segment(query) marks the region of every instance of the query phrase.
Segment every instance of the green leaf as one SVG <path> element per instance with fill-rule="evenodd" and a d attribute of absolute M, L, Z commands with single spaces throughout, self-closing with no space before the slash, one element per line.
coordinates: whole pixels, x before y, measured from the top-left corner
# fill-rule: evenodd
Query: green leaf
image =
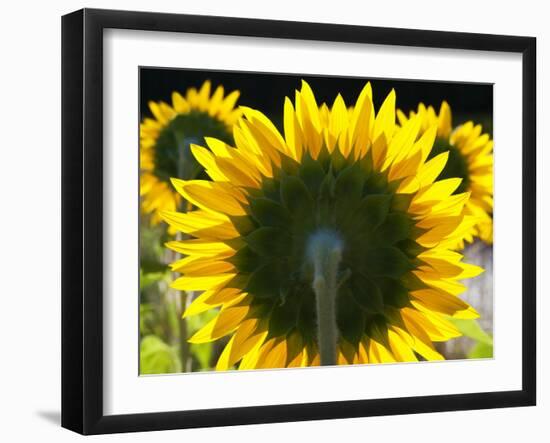
<path fill-rule="evenodd" d="M 253 216 L 261 225 L 265 226 L 287 228 L 290 222 L 290 215 L 286 209 L 279 203 L 267 198 L 258 198 L 256 199 L 251 199 L 250 204 L 250 209 Z"/>
<path fill-rule="evenodd" d="M 384 302 L 382 293 L 376 284 L 367 278 L 358 273 L 354 273 L 351 278 L 350 284 L 351 293 L 356 302 L 365 310 L 371 313 L 383 312 L 384 308 Z"/>
<path fill-rule="evenodd" d="M 244 246 L 237 251 L 235 255 L 225 260 L 232 263 L 238 268 L 240 273 L 252 273 L 258 268 L 261 263 L 260 257 L 248 246 Z"/>
<path fill-rule="evenodd" d="M 330 203 L 334 197 L 334 193 L 335 179 L 332 172 L 332 169 L 330 169 L 319 186 L 319 192 L 317 198 L 319 200 L 325 200 Z"/>
<path fill-rule="evenodd" d="M 346 168 L 336 177 L 335 184 L 335 195 L 337 199 L 350 200 L 354 202 L 361 197 L 365 180 L 365 176 L 357 163 Z"/>
<path fill-rule="evenodd" d="M 413 223 L 409 216 L 402 213 L 392 213 L 387 216 L 385 221 L 376 231 L 375 236 L 380 243 L 392 245 L 409 237 L 411 231 L 411 227 Z"/>
<path fill-rule="evenodd" d="M 415 241 L 409 238 L 398 242 L 397 247 L 410 257 L 416 257 L 426 249 L 421 246 Z"/>
<path fill-rule="evenodd" d="M 140 303 L 140 313 L 139 317 L 140 325 L 140 336 L 147 335 L 153 332 L 155 324 L 155 313 L 154 309 L 152 305 L 148 303 Z"/>
<path fill-rule="evenodd" d="M 451 318 L 449 319 L 457 328 L 462 334 L 474 340 L 479 343 L 483 343 L 487 345 L 493 345 L 493 340 L 491 336 L 486 332 L 482 329 L 477 320 L 473 319 L 461 319 Z"/>
<path fill-rule="evenodd" d="M 364 257 L 364 269 L 366 269 L 369 275 L 388 277 L 395 278 L 399 278 L 411 269 L 411 264 L 407 256 L 400 250 L 394 247 L 381 247 L 367 250 Z"/>
<path fill-rule="evenodd" d="M 477 342 L 476 344 L 468 354 L 467 357 L 471 359 L 482 358 L 493 358 L 493 345 L 481 342 Z"/>
<path fill-rule="evenodd" d="M 334 189 L 334 178 L 331 171 L 325 176 L 325 177 L 320 185 L 319 191 L 317 197 L 317 214 L 320 220 L 329 220 L 333 211 Z"/>
<path fill-rule="evenodd" d="M 251 195 L 259 197 L 264 196 L 272 200 L 278 201 L 280 198 L 280 183 L 279 179 L 270 178 L 266 177 L 262 177 L 262 183 L 261 190 L 256 191 L 254 190 L 249 190 Z M 257 195 L 254 193 L 257 192 Z"/>
<path fill-rule="evenodd" d="M 365 329 L 365 317 L 362 310 L 351 295 L 350 290 L 341 290 L 337 299 L 337 326 L 341 333 L 342 337 L 352 344 L 356 344 L 361 338 Z"/>
<path fill-rule="evenodd" d="M 281 266 L 274 262 L 263 265 L 253 273 L 251 275 L 246 286 L 245 291 L 256 297 L 280 297 L 280 285 L 282 278 Z"/>
<path fill-rule="evenodd" d="M 145 274 L 150 273 L 163 272 L 166 270 L 166 266 L 162 259 L 165 251 L 164 242 L 165 226 L 159 225 L 154 227 L 148 226 L 144 223 L 142 223 L 140 231 L 140 243 L 141 247 L 140 252 L 140 265 L 141 269 Z"/>
<path fill-rule="evenodd" d="M 255 229 L 256 227 L 254 223 L 249 216 L 229 216 L 231 222 L 237 231 L 243 236 L 247 235 Z"/>
<path fill-rule="evenodd" d="M 311 289 L 306 289 L 302 295 L 302 299 L 299 310 L 297 328 L 304 340 L 306 342 L 314 340 L 317 336 L 316 329 L 317 331 L 316 308 L 316 301 L 314 293 Z"/>
<path fill-rule="evenodd" d="M 330 163 L 335 172 L 339 172 L 347 166 L 348 162 L 341 152 L 338 148 L 334 149 L 330 155 L 327 150 L 325 146 L 321 151 L 318 159 L 326 156 L 326 160 L 327 164 L 330 160 Z"/>
<path fill-rule="evenodd" d="M 414 194 L 395 194 L 393 197 L 392 201 L 391 208 L 395 211 L 407 212 L 409 208 L 413 198 Z"/>
<path fill-rule="evenodd" d="M 376 194 L 374 195 L 369 195 L 362 200 L 356 212 L 356 215 L 360 224 L 368 228 L 373 229 L 379 226 L 387 217 L 391 201 L 391 196 L 384 194 Z"/>
<path fill-rule="evenodd" d="M 209 343 L 191 344 L 189 348 L 190 352 L 197 361 L 201 370 L 211 369 L 210 362 L 211 362 L 213 347 L 213 343 Z"/>
<path fill-rule="evenodd" d="M 300 297 L 294 294 L 285 299 L 282 304 L 275 307 L 272 312 L 269 322 L 269 328 L 268 328 L 270 337 L 273 337 L 285 335 L 297 324 L 300 304 Z"/>
<path fill-rule="evenodd" d="M 298 162 L 291 158 L 285 155 L 281 155 L 281 170 L 285 172 L 287 174 L 293 176 L 297 175 L 300 165 Z"/>
<path fill-rule="evenodd" d="M 403 285 L 400 280 L 382 277 L 384 278 L 378 278 L 376 282 L 381 291 L 383 296 L 384 304 L 400 309 L 407 306 L 410 306 L 410 302 L 409 291 Z"/>
<path fill-rule="evenodd" d="M 167 272 L 149 272 L 147 273 L 143 272 L 140 268 L 140 290 L 142 290 L 156 282 L 157 282 L 163 279 L 167 276 Z"/>
<path fill-rule="evenodd" d="M 170 328 L 171 334 L 175 337 L 179 337 L 180 329 L 181 313 L 179 310 L 175 300 L 166 300 L 164 304 L 165 311 L 166 317 L 166 322 Z"/>
<path fill-rule="evenodd" d="M 256 230 L 246 237 L 245 241 L 252 250 L 258 254 L 267 257 L 281 257 L 290 255 L 290 251 L 292 246 L 291 242 L 291 238 L 288 232 L 278 228 L 268 227 L 263 227 Z"/>
<path fill-rule="evenodd" d="M 302 162 L 300 166 L 300 176 L 306 185 L 314 199 L 317 197 L 317 193 L 323 180 L 325 176 L 325 172 L 319 161 L 316 161 L 311 158 L 309 153 L 307 153 L 302 157 Z"/>
<path fill-rule="evenodd" d="M 142 339 L 140 345 L 140 374 L 157 374 L 181 372 L 181 363 L 175 349 L 171 347 L 158 337 L 150 334 Z"/>
<path fill-rule="evenodd" d="M 280 192 L 281 194 L 281 200 L 290 213 L 295 217 L 299 214 L 307 214 L 312 212 L 314 205 L 313 198 L 302 180 L 294 176 L 287 176 L 282 179 Z"/>
<path fill-rule="evenodd" d="M 364 188 L 364 193 L 369 195 L 380 194 L 387 192 L 389 188 L 387 180 L 387 173 L 374 173 L 369 176 L 366 181 Z"/>

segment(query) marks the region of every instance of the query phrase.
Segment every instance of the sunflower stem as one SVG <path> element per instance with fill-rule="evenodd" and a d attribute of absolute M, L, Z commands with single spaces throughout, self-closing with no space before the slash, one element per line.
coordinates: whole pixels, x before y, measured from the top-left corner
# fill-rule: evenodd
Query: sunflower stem
<path fill-rule="evenodd" d="M 181 309 L 179 325 L 179 340 L 180 356 L 183 372 L 190 372 L 192 369 L 192 361 L 190 357 L 190 346 L 188 340 L 188 332 L 187 321 L 182 317 L 189 304 L 189 299 L 192 294 L 189 294 L 185 291 L 180 291 L 180 309 Z M 185 137 L 179 137 L 178 144 L 178 178 L 182 179 L 186 179 L 185 174 L 185 158 L 184 151 L 185 147 L 183 141 Z M 178 209 L 183 212 L 186 212 L 186 205 L 183 199 L 180 202 Z M 176 232 L 176 240 L 182 240 L 182 232 Z M 180 258 L 180 254 L 177 255 L 176 260 Z"/>
<path fill-rule="evenodd" d="M 312 287 L 316 297 L 317 323 L 317 335 L 321 365 L 337 365 L 337 354 L 338 332 L 336 321 L 336 298 L 338 290 L 338 271 L 342 256 L 342 244 L 339 238 L 331 232 L 321 231 L 311 237 L 308 246 L 309 257 L 314 269 Z"/>

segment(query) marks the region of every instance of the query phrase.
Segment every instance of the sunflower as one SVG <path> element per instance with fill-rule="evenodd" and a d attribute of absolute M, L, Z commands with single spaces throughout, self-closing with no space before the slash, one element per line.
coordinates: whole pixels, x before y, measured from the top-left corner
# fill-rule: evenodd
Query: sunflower
<path fill-rule="evenodd" d="M 212 136 L 227 142 L 232 142 L 231 134 L 233 125 L 240 115 L 240 111 L 234 107 L 241 92 L 234 91 L 224 97 L 224 88 L 219 85 L 210 97 L 211 83 L 207 80 L 198 91 L 194 88 L 189 88 L 184 97 L 178 92 L 172 92 L 172 105 L 162 102 L 149 102 L 149 108 L 153 118 L 145 118 L 140 126 L 140 168 L 141 172 L 140 185 L 141 206 L 144 213 L 151 214 L 151 221 L 153 225 L 160 221 L 159 210 L 177 210 L 181 199 L 170 184 L 170 177 L 190 179 L 198 177 L 202 173 L 202 168 L 188 150 L 191 143 L 202 143 L 205 136 Z"/>
<path fill-rule="evenodd" d="M 447 164 L 438 178 L 443 179 L 454 177 L 461 177 L 462 181 L 455 194 L 462 192 L 470 192 L 470 198 L 464 206 L 464 214 L 471 215 L 477 217 L 478 221 L 471 229 L 464 233 L 463 238 L 458 240 L 457 249 L 463 249 L 466 242 L 471 244 L 477 236 L 487 244 L 492 244 L 493 230 L 492 216 L 493 208 L 493 142 L 488 134 L 483 133 L 482 126 L 469 121 L 453 129 L 452 122 L 452 114 L 450 106 L 444 101 L 441 105 L 438 115 L 432 106 L 427 107 L 420 102 L 417 112 L 411 112 L 408 119 L 402 111 L 397 111 L 398 120 L 402 126 L 412 117 L 418 115 L 422 121 L 420 135 L 431 126 L 437 126 L 437 137 L 433 148 L 427 159 L 434 157 L 443 152 L 449 152 L 449 158 Z"/>
<path fill-rule="evenodd" d="M 375 116 L 370 83 L 363 88 L 351 113 L 338 94 L 326 119 L 322 117 L 311 88 L 304 81 L 293 102 L 287 98 L 284 104 L 284 137 L 260 111 L 242 107 L 244 115 L 234 127 L 235 148 L 215 138 L 206 138 L 207 148 L 194 145 L 190 149 L 212 180 L 171 180 L 180 195 L 199 209 L 188 213 L 164 211 L 161 216 L 174 228 L 190 236 L 185 240 L 168 242 L 166 246 L 184 256 L 170 267 L 183 275 L 171 283 L 173 288 L 184 291 L 203 291 L 188 307 L 185 317 L 216 308 L 218 315 L 188 340 L 193 343 L 211 342 L 226 336 L 228 340 L 215 366 L 218 370 L 286 367 L 444 359 L 432 342 L 445 341 L 461 335 L 448 318 L 477 318 L 477 312 L 457 296 L 466 289 L 460 280 L 478 275 L 483 269 L 462 262 L 462 255 L 448 248 L 476 221 L 462 212 L 470 193 L 452 194 L 461 184 L 460 177 L 434 181 L 446 165 L 448 151 L 426 162 L 437 132 L 432 126 L 417 141 L 422 119 L 414 117 L 400 129 L 395 124 L 395 94 L 392 90 Z"/>

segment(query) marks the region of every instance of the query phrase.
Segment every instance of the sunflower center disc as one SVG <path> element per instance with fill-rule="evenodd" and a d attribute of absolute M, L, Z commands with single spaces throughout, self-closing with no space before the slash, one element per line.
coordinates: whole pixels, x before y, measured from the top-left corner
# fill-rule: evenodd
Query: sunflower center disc
<path fill-rule="evenodd" d="M 325 284 L 332 285 L 335 297 L 332 317 L 336 319 L 337 337 L 357 346 L 363 335 L 384 336 L 392 317 L 400 308 L 410 305 L 408 285 L 417 255 L 423 250 L 413 239 L 414 222 L 406 212 L 410 203 L 410 196 L 395 194 L 399 182 L 388 182 L 387 175 L 373 170 L 371 154 L 360 159 L 346 158 L 336 149 L 330 154 L 324 147 L 315 160 L 307 152 L 299 163 L 287 157 L 283 157 L 280 171 L 275 177 L 263 179 L 261 189 L 249 189 L 248 216 L 233 217 L 232 221 L 243 237 L 245 245 L 230 259 L 238 270 L 237 285 L 253 296 L 251 315 L 261 319 L 269 318 L 269 337 L 283 336 L 296 330 L 309 343 L 317 343 L 319 321 L 314 286 L 320 269 L 324 269 Z M 339 256 L 329 267 L 325 266 L 331 251 Z"/>
<path fill-rule="evenodd" d="M 231 143 L 231 137 L 224 123 L 210 116 L 205 112 L 193 111 L 187 114 L 181 114 L 175 117 L 161 132 L 156 142 L 154 153 L 154 174 L 162 180 L 169 182 L 171 177 L 176 177 L 183 179 L 205 178 L 202 173 L 203 168 L 196 160 L 190 150 L 190 144 L 203 144 L 205 136 L 217 138 L 227 143 Z"/>

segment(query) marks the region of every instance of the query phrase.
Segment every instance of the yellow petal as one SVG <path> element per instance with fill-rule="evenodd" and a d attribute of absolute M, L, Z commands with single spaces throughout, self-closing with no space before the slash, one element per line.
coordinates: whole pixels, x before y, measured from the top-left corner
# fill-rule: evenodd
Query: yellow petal
<path fill-rule="evenodd" d="M 407 157 L 407 155 L 415 143 L 418 133 L 420 129 L 421 121 L 417 116 L 416 118 L 411 119 L 401 128 L 397 130 L 388 146 L 388 151 L 386 160 L 382 169 L 386 168 L 392 163 L 397 163 Z"/>
<path fill-rule="evenodd" d="M 224 303 L 233 302 L 233 303 L 243 299 L 247 295 L 242 293 L 240 289 L 232 288 L 219 288 L 216 289 L 205 291 L 192 301 L 186 309 L 183 315 L 184 318 L 204 312 Z"/>
<path fill-rule="evenodd" d="M 207 211 L 235 216 L 242 215 L 246 215 L 246 211 L 244 210 L 242 205 L 235 196 L 236 189 L 231 185 L 227 183 L 217 182 L 209 182 L 202 180 L 190 180 L 186 181 L 177 179 L 171 179 L 174 188 L 186 199 L 198 207 Z"/>
<path fill-rule="evenodd" d="M 432 149 L 436 138 L 437 127 L 435 125 L 428 127 L 424 133 L 414 145 L 413 150 L 422 152 L 421 164 L 424 164 Z"/>
<path fill-rule="evenodd" d="M 216 340 L 234 331 L 246 316 L 249 311 L 249 305 L 247 304 L 242 305 L 232 306 L 226 309 L 222 309 L 217 316 L 198 331 L 188 340 L 191 343 L 204 343 Z"/>
<path fill-rule="evenodd" d="M 205 276 L 196 277 L 192 276 L 184 276 L 177 279 L 171 283 L 171 287 L 178 290 L 191 291 L 202 291 L 221 287 L 226 284 L 235 277 L 236 274 L 219 274 L 221 275 Z"/>
<path fill-rule="evenodd" d="M 256 362 L 258 361 L 260 350 L 264 343 L 264 339 L 258 340 L 251 350 L 246 353 L 243 357 L 239 366 L 239 370 L 254 369 L 256 366 Z"/>
<path fill-rule="evenodd" d="M 285 137 L 290 153 L 291 158 L 300 161 L 302 154 L 302 136 L 301 131 L 291 100 L 287 97 L 285 97 L 284 108 L 284 129 Z"/>
<path fill-rule="evenodd" d="M 471 195 L 469 192 L 464 193 L 452 195 L 446 199 L 432 206 L 431 211 L 431 215 L 440 218 L 446 216 L 457 216 L 461 214 Z"/>
<path fill-rule="evenodd" d="M 259 180 L 254 177 L 247 169 L 244 162 L 235 159 L 217 158 L 216 163 L 219 169 L 229 180 L 233 185 L 254 188 L 258 188 L 260 184 Z"/>
<path fill-rule="evenodd" d="M 418 179 L 421 187 L 425 187 L 433 183 L 436 179 L 441 173 L 447 163 L 449 155 L 449 150 L 438 155 L 427 162 L 421 167 L 417 174 Z"/>
<path fill-rule="evenodd" d="M 431 339 L 435 341 L 446 341 L 453 338 L 460 337 L 462 334 L 455 325 L 447 320 L 447 317 L 436 312 L 430 310 L 421 305 L 417 306 L 423 317 L 423 325 L 426 327 Z M 431 329 L 435 327 L 435 332 Z M 427 326 L 429 322 L 429 326 Z"/>
<path fill-rule="evenodd" d="M 419 340 L 416 340 L 414 346 L 414 350 L 428 361 L 436 361 L 445 360 L 444 356 L 435 350 L 434 348 Z"/>
<path fill-rule="evenodd" d="M 374 142 L 371 147 L 372 151 L 373 163 L 376 168 L 380 168 L 386 156 L 387 150 L 387 144 L 385 135 L 381 134 Z"/>
<path fill-rule="evenodd" d="M 283 153 L 288 154 L 288 151 L 284 140 L 269 118 L 259 111 L 247 107 L 241 106 L 244 114 L 262 134 L 269 143 L 278 150 Z"/>
<path fill-rule="evenodd" d="M 372 101 L 372 88 L 369 81 L 362 90 L 354 108 L 351 123 L 351 141 L 356 147 L 356 153 L 357 157 L 362 157 L 366 152 L 373 138 L 372 133 L 374 125 L 374 109 Z"/>
<path fill-rule="evenodd" d="M 416 300 L 422 304 L 425 308 L 448 315 L 454 315 L 456 312 L 470 309 L 470 306 L 459 298 L 453 295 L 451 295 L 443 291 L 434 289 L 422 289 L 422 290 L 411 291 L 411 296 Z"/>
<path fill-rule="evenodd" d="M 281 339 L 273 345 L 273 347 L 258 359 L 257 368 L 281 368 L 285 367 L 287 354 L 287 343 L 285 339 Z"/>
<path fill-rule="evenodd" d="M 240 91 L 236 90 L 226 96 L 223 102 L 220 106 L 219 113 L 224 116 L 230 112 L 232 110 L 236 103 L 240 95 Z"/>
<path fill-rule="evenodd" d="M 438 202 L 447 198 L 456 190 L 462 181 L 462 178 L 448 178 L 450 179 L 441 180 L 434 183 L 421 189 L 415 196 L 412 203 L 417 206 L 422 204 L 426 204 L 430 202 Z"/>
<path fill-rule="evenodd" d="M 226 261 L 204 260 L 195 260 L 180 265 L 180 266 L 172 268 L 174 272 L 178 272 L 190 277 L 193 276 L 212 276 L 225 273 L 231 273 L 235 271 L 234 265 Z"/>
<path fill-rule="evenodd" d="M 444 279 L 437 275 L 420 271 L 413 271 L 413 273 L 430 287 L 443 290 L 445 292 L 455 295 L 459 295 L 466 290 L 466 286 L 459 282 L 448 279 Z"/>
<path fill-rule="evenodd" d="M 186 100 L 177 92 L 173 92 L 172 95 L 172 103 L 174 108 L 177 113 L 182 114 L 187 113 L 190 111 L 190 107 Z"/>
<path fill-rule="evenodd" d="M 162 211 L 160 214 L 163 220 L 178 231 L 204 239 L 208 238 L 212 239 L 223 240 L 231 239 L 239 236 L 238 232 L 230 221 L 226 217 L 213 215 L 212 213 L 201 210 L 197 210 L 187 213 L 183 213 L 172 211 Z"/>
<path fill-rule="evenodd" d="M 323 129 L 321 125 L 319 111 L 312 93 L 308 95 L 309 101 L 305 98 L 304 94 L 296 91 L 296 111 L 304 136 L 304 147 L 307 147 L 312 157 L 316 159 L 319 154 L 323 141 Z"/>
<path fill-rule="evenodd" d="M 398 109 L 396 110 L 396 114 L 399 124 L 402 126 L 404 126 L 408 120 L 408 118 L 404 112 L 400 109 Z"/>
<path fill-rule="evenodd" d="M 439 244 L 443 240 L 452 236 L 456 231 L 463 221 L 464 216 L 456 216 L 454 217 L 434 217 L 426 218 L 417 223 L 417 226 L 423 229 L 429 229 L 424 233 L 415 239 L 420 244 L 426 247 L 433 247 Z"/>
<path fill-rule="evenodd" d="M 388 329 L 388 337 L 392 353 L 396 360 L 401 362 L 418 361 L 414 353 L 411 348 L 403 339 L 398 333 L 391 329 Z"/>
<path fill-rule="evenodd" d="M 430 257 L 421 257 L 421 260 L 434 270 L 440 277 L 447 278 L 457 278 L 464 273 L 464 268 L 461 264 L 455 263 L 450 262 L 442 258 Z"/>
<path fill-rule="evenodd" d="M 318 105 L 317 105 L 315 97 L 311 88 L 308 83 L 304 80 L 302 80 L 301 86 L 301 96 L 304 100 L 305 104 L 307 107 L 307 112 L 312 123 L 317 132 L 320 132 L 321 128 L 321 124 Z"/>
<path fill-rule="evenodd" d="M 384 363 L 395 362 L 396 360 L 392 354 L 388 350 L 385 346 L 372 339 L 371 338 L 369 349 L 369 360 L 374 361 L 380 363 Z"/>
<path fill-rule="evenodd" d="M 220 355 L 216 364 L 216 371 L 225 371 L 230 369 L 234 365 L 229 360 L 234 341 L 234 334 L 228 342 Z"/>
<path fill-rule="evenodd" d="M 452 129 L 452 116 L 451 109 L 449 105 L 446 101 L 443 101 L 440 108 L 438 120 L 438 136 L 445 138 L 449 137 Z"/>
<path fill-rule="evenodd" d="M 207 149 L 197 145 L 191 144 L 190 148 L 193 155 L 198 162 L 200 164 L 204 167 L 209 176 L 215 181 L 230 181 L 226 175 L 222 171 L 217 164 L 214 155 Z"/>
<path fill-rule="evenodd" d="M 183 240 L 173 241 L 165 243 L 166 247 L 182 254 L 197 256 L 223 256 L 228 257 L 234 255 L 235 250 L 223 242 L 198 239 L 190 239 L 188 240 Z"/>
<path fill-rule="evenodd" d="M 480 317 L 480 315 L 474 308 L 470 306 L 467 310 L 459 311 L 455 312 L 452 316 L 453 318 L 462 319 L 476 319 Z"/>
<path fill-rule="evenodd" d="M 240 127 L 245 135 L 248 143 L 248 146 L 252 148 L 255 153 L 255 157 L 259 159 L 267 157 L 268 162 L 271 161 L 276 167 L 280 167 L 281 163 L 280 151 L 275 147 L 271 143 L 265 136 L 264 134 L 257 126 L 246 120 L 243 119 L 239 121 Z"/>
<path fill-rule="evenodd" d="M 343 131 L 347 128 L 348 124 L 348 111 L 342 96 L 338 94 L 334 102 L 330 113 L 329 124 L 329 132 L 333 135 L 334 139 L 337 139 Z M 348 153 L 341 153 L 346 157 Z M 333 150 L 329 148 L 330 152 Z"/>
<path fill-rule="evenodd" d="M 169 122 L 169 118 L 165 115 L 160 106 L 161 105 L 155 102 L 151 101 L 148 103 L 150 109 L 156 120 L 164 126 Z"/>
<path fill-rule="evenodd" d="M 224 93 L 224 89 L 221 85 L 216 88 L 216 89 L 210 100 L 210 102 L 208 106 L 208 112 L 210 116 L 215 116 L 218 112 L 220 106 L 222 102 Z"/>
<path fill-rule="evenodd" d="M 198 106 L 201 111 L 207 111 L 208 109 L 209 99 L 211 87 L 211 82 L 208 80 L 203 83 L 203 84 L 200 89 L 198 95 Z"/>
<path fill-rule="evenodd" d="M 373 138 L 375 141 L 381 134 L 385 134 L 386 140 L 391 140 L 395 127 L 395 103 L 396 99 L 395 90 L 393 88 L 384 101 L 375 120 Z"/>
<path fill-rule="evenodd" d="M 265 364 L 264 363 L 269 353 L 273 348 L 277 342 L 277 338 L 272 338 L 261 345 L 260 349 L 258 351 L 258 355 L 255 364 L 254 368 L 266 368 Z"/>

